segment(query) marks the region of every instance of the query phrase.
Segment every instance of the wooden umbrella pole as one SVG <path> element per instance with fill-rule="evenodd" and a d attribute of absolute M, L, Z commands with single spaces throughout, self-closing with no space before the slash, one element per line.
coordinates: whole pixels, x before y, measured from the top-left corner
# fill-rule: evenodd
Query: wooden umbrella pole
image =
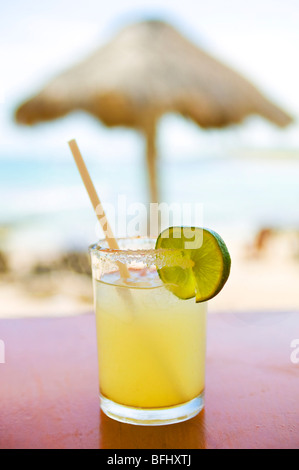
<path fill-rule="evenodd" d="M 98 219 L 100 223 L 104 233 L 108 245 L 110 249 L 118 250 L 119 248 L 117 241 L 114 235 L 110 225 L 105 214 L 102 204 L 98 196 L 88 171 L 78 146 L 75 139 L 71 139 L 68 143 L 74 158 L 76 164 L 86 189 Z M 126 264 L 118 263 L 120 274 L 123 279 L 130 277 Z"/>
<path fill-rule="evenodd" d="M 158 193 L 157 170 L 157 160 L 156 137 L 156 121 L 153 119 L 147 121 L 144 131 L 146 140 L 146 158 L 147 168 L 148 172 L 151 203 L 158 203 Z"/>

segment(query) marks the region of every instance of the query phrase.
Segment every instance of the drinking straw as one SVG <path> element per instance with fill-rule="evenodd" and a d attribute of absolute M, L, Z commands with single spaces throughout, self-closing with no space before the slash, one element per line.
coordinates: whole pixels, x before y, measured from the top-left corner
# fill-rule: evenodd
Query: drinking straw
<path fill-rule="evenodd" d="M 104 209 L 96 191 L 86 166 L 79 148 L 75 139 L 71 139 L 68 143 L 74 158 L 76 164 L 86 189 L 103 231 L 107 242 L 109 247 L 114 250 L 118 250 L 119 248 L 117 241 L 114 235 L 105 213 Z M 130 277 L 126 264 L 118 263 L 120 274 L 123 279 L 126 279 Z"/>

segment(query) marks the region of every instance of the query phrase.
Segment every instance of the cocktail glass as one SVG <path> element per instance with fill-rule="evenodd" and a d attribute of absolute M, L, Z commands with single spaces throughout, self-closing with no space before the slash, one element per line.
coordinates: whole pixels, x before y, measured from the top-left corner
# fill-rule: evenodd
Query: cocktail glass
<path fill-rule="evenodd" d="M 157 269 L 161 263 L 167 262 L 167 257 L 163 258 L 163 250 L 155 250 L 155 240 L 146 238 L 126 238 L 118 240 L 119 249 L 110 249 L 104 240 L 90 247 L 94 293 L 97 335 L 100 391 L 100 402 L 103 412 L 110 417 L 122 422 L 141 425 L 159 425 L 175 423 L 189 419 L 198 414 L 204 405 L 206 330 L 206 318 L 207 302 L 196 303 L 195 299 L 183 300 L 175 296 L 160 279 Z M 125 279 L 121 277 L 120 268 L 122 264 L 126 266 L 129 277 Z"/>

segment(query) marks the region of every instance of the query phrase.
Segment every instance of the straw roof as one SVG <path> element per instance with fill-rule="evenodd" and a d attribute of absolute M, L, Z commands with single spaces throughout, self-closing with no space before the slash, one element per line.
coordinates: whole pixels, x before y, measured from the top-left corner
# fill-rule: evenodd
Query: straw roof
<path fill-rule="evenodd" d="M 42 91 L 19 107 L 15 114 L 17 122 L 30 125 L 38 122 L 51 120 L 78 109 L 83 110 L 94 115 L 107 126 L 127 126 L 135 128 L 143 128 L 143 121 L 151 117 L 157 118 L 167 112 L 175 112 L 192 119 L 203 128 L 220 127 L 240 122 L 250 114 L 258 114 L 281 127 L 291 123 L 291 117 L 263 96 L 250 82 L 191 43 L 171 26 L 161 21 L 146 21 L 126 27 L 109 43 L 102 47 L 81 63 L 67 70 L 51 81 Z"/>
<path fill-rule="evenodd" d="M 124 126 L 134 128 L 143 132 L 146 139 L 146 153 L 152 202 L 158 201 L 156 158 L 157 154 L 155 142 L 157 121 L 163 114 L 173 112 L 189 118 L 204 128 L 221 127 L 240 122 L 250 114 L 257 114 L 282 127 L 288 125 L 292 120 L 288 114 L 269 100 L 246 79 L 193 44 L 171 26 L 161 21 L 152 20 L 134 24 L 126 27 L 107 44 L 97 50 L 87 59 L 65 71 L 48 83 L 43 90 L 20 106 L 16 111 L 16 122 L 29 125 L 58 118 L 76 110 L 83 110 L 95 116 L 107 126 Z"/>

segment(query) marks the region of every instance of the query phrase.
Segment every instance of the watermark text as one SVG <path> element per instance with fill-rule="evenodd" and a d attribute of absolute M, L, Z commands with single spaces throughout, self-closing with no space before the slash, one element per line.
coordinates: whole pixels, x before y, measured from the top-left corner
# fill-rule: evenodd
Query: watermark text
<path fill-rule="evenodd" d="M 299 339 L 293 339 L 291 342 L 290 347 L 294 350 L 291 352 L 290 359 L 293 364 L 298 364 L 299 362 Z"/>
<path fill-rule="evenodd" d="M 167 202 L 145 204 L 141 202 L 134 202 L 128 203 L 126 195 L 118 195 L 117 201 L 113 204 L 108 202 L 97 206 L 96 211 L 99 221 L 96 226 L 96 234 L 97 238 L 102 238 L 102 228 L 109 237 L 144 237 L 157 238 L 160 232 L 171 226 L 182 227 L 184 237 L 189 240 L 185 242 L 188 249 L 199 248 L 202 244 L 202 235 L 201 231 L 190 232 L 189 227 L 203 227 L 203 203 L 165 203 Z M 173 238 L 180 238 L 181 234 L 178 230 L 173 236 Z"/>
<path fill-rule="evenodd" d="M 5 345 L 4 341 L 0 339 L 0 364 L 6 363 L 5 362 Z"/>

